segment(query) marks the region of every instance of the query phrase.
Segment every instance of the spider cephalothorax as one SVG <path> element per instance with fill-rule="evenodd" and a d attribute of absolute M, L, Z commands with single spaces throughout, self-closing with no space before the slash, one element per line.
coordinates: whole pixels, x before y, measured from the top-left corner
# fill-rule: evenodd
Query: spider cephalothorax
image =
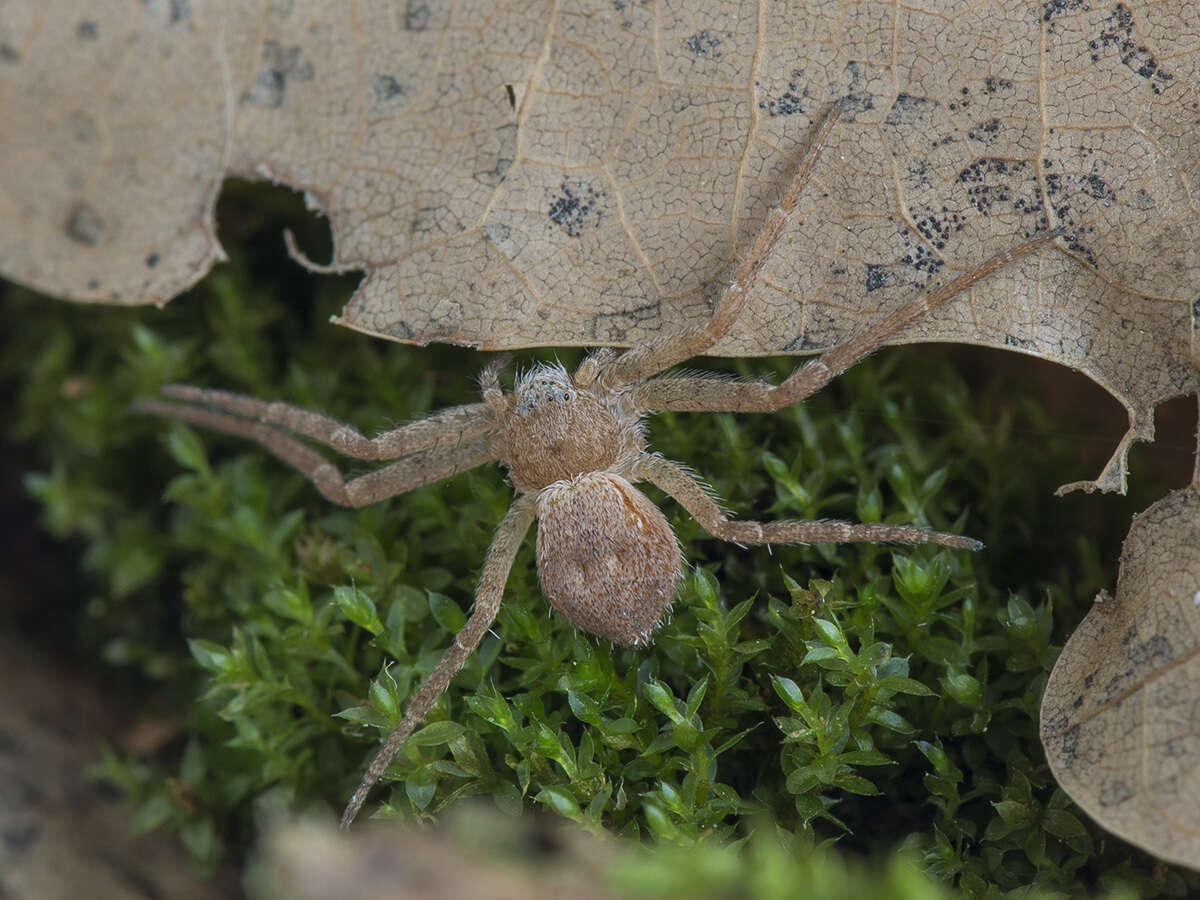
<path fill-rule="evenodd" d="M 624 457 L 629 459 L 644 447 L 640 418 L 621 406 L 618 396 L 595 385 L 579 386 L 560 364 L 538 366 L 518 379 L 511 395 L 492 396 L 489 405 L 497 419 L 501 442 L 497 450 L 499 461 L 507 468 L 514 487 L 522 491 L 537 491 L 551 484 L 585 473 L 611 469 Z"/>
<path fill-rule="evenodd" d="M 185 386 L 165 387 L 166 400 L 144 400 L 140 408 L 254 439 L 307 476 L 330 501 L 352 506 L 367 505 L 495 460 L 506 466 L 517 496 L 498 527 L 482 569 L 473 613 L 426 681 L 415 692 L 403 717 L 372 762 L 342 816 L 347 827 L 388 764 L 483 637 L 497 614 L 508 574 L 528 528 L 538 519 L 537 564 L 542 587 L 550 604 L 579 628 L 625 645 L 647 643 L 675 595 L 682 561 L 675 537 L 662 513 L 633 484 L 649 481 L 674 500 L 715 537 L 744 544 L 864 541 L 923 543 L 978 550 L 976 540 L 910 526 L 827 521 L 738 521 L 729 519 L 698 480 L 682 466 L 646 449 L 641 421 L 656 410 L 768 412 L 803 399 L 928 312 L 1013 259 L 1045 245 L 1060 232 L 1044 232 L 900 308 L 810 361 L 779 385 L 659 373 L 714 346 L 739 318 L 747 295 L 779 239 L 841 106 L 836 106 L 821 125 L 779 205 L 771 212 L 705 325 L 621 352 L 603 349 L 586 358 L 573 374 L 558 366 L 540 366 L 518 379 L 511 395 L 499 387 L 500 364 L 489 365 L 481 377 L 483 402 L 453 408 L 370 439 L 333 419 L 284 403 L 269 403 L 241 395 Z M 348 482 L 327 458 L 299 438 L 307 438 L 356 459 L 395 461 Z"/>

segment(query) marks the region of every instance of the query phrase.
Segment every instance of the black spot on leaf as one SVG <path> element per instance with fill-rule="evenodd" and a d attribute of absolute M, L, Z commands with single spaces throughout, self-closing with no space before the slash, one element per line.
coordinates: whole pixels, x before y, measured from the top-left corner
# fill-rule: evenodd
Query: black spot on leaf
<path fill-rule="evenodd" d="M 777 98 L 768 97 L 760 101 L 758 105 L 759 109 L 764 110 L 770 117 L 787 116 L 806 112 L 803 102 L 807 97 L 807 90 L 801 87 L 800 79 L 804 78 L 801 69 L 792 72 L 786 91 Z"/>
<path fill-rule="evenodd" d="M 869 293 L 884 287 L 888 281 L 888 274 L 886 269 L 883 265 L 875 264 L 866 264 L 865 289 Z"/>
<path fill-rule="evenodd" d="M 588 224 L 597 224 L 600 217 L 600 211 L 597 207 L 597 201 L 603 194 L 579 181 L 572 183 L 564 181 L 560 187 L 560 194 L 552 200 L 548 212 L 549 220 L 565 230 L 570 237 L 578 237 Z"/>
<path fill-rule="evenodd" d="M 421 206 L 410 221 L 410 233 L 415 234 L 427 235 L 448 234 L 457 228 L 458 224 L 456 219 L 447 206 L 443 205 Z"/>
<path fill-rule="evenodd" d="M 374 82 L 373 91 L 376 104 L 382 104 L 401 96 L 405 93 L 405 89 L 394 76 L 385 74 L 378 74 Z"/>
<path fill-rule="evenodd" d="M 1078 240 L 1077 233 L 1073 233 L 1068 236 L 1067 249 L 1078 254 L 1084 258 L 1092 268 L 1098 268 L 1098 260 L 1093 251 Z M 1089 229 L 1089 231 L 1094 231 L 1094 229 Z M 1065 218 L 1063 215 L 1059 218 Z"/>
<path fill-rule="evenodd" d="M 1022 214 L 1036 213 L 1041 210 L 1041 200 L 1036 183 L 1028 174 L 1029 164 L 1023 161 L 1016 161 L 999 158 L 981 158 L 958 173 L 958 181 L 965 186 L 968 198 L 974 208 L 984 216 L 990 215 L 995 204 L 1004 204 L 1008 210 Z"/>
<path fill-rule="evenodd" d="M 1125 781 L 1115 778 L 1102 785 L 1100 789 L 1098 798 L 1101 806 L 1105 807 L 1119 805 L 1130 799 L 1133 795 L 1131 790 Z"/>
<path fill-rule="evenodd" d="M 69 213 L 65 228 L 66 234 L 74 241 L 89 246 L 96 246 L 101 240 L 105 227 L 105 221 L 94 207 L 85 201 L 76 204 Z"/>
<path fill-rule="evenodd" d="M 431 12 L 428 3 L 423 0 L 408 0 L 404 19 L 405 29 L 409 31 L 424 31 L 428 29 L 431 16 Z"/>
<path fill-rule="evenodd" d="M 486 237 L 493 243 L 505 243 L 511 238 L 512 230 L 509 226 L 499 223 L 490 223 L 484 225 L 482 229 Z"/>
<path fill-rule="evenodd" d="M 901 261 L 918 272 L 931 276 L 937 273 L 944 265 L 944 261 L 936 256 L 924 244 L 917 244 L 909 249 Z M 943 247 L 944 243 L 939 243 L 935 246 Z"/>
<path fill-rule="evenodd" d="M 1101 32 L 1089 42 L 1092 61 L 1097 61 L 1114 52 L 1119 54 L 1121 63 L 1149 82 L 1154 93 L 1159 94 L 1174 80 L 1174 75 L 1166 71 L 1148 48 L 1137 41 L 1132 11 L 1123 3 L 1116 3 L 1111 15 L 1106 18 Z"/>
<path fill-rule="evenodd" d="M 648 304 L 618 313 L 607 313 L 596 315 L 593 320 L 593 339 L 601 343 L 618 343 L 624 341 L 626 336 L 631 329 L 661 319 L 661 303 L 656 301 Z"/>
<path fill-rule="evenodd" d="M 989 144 L 994 141 L 999 133 L 1001 125 L 1000 119 L 993 118 L 977 125 L 968 132 L 968 138 L 974 141 L 985 144 Z"/>
<path fill-rule="evenodd" d="M 928 98 L 915 96 L 905 93 L 899 93 L 893 103 L 884 121 L 886 125 L 895 126 L 912 123 L 918 121 L 926 122 L 930 120 L 937 105 L 936 101 Z"/>
<path fill-rule="evenodd" d="M 473 176 L 476 181 L 493 187 L 500 184 L 506 176 L 514 161 L 516 153 L 518 126 L 514 123 L 509 123 L 496 128 L 494 132 L 497 139 L 498 147 L 495 158 L 495 164 L 491 167 L 476 171 Z"/>
<path fill-rule="evenodd" d="M 1042 20 L 1049 23 L 1055 18 L 1066 13 L 1076 11 L 1089 11 L 1091 7 L 1085 0 L 1047 0 L 1042 7 Z"/>
<path fill-rule="evenodd" d="M 705 29 L 685 39 L 684 43 L 687 48 L 698 57 L 709 56 L 718 59 L 723 55 L 715 50 L 721 43 L 720 39 L 712 35 Z"/>
<path fill-rule="evenodd" d="M 938 249 L 943 249 L 946 242 L 952 234 L 963 230 L 964 225 L 962 216 L 943 207 L 939 212 L 927 208 L 914 215 L 913 223 L 920 234 Z"/>
<path fill-rule="evenodd" d="M 1126 648 L 1126 658 L 1133 664 L 1142 666 L 1152 662 L 1157 666 L 1168 662 L 1175 657 L 1168 638 L 1162 635 L 1154 635 L 1144 642 L 1131 641 L 1127 639 L 1122 641 Z"/>
<path fill-rule="evenodd" d="M 1081 179 L 1082 188 L 1083 192 L 1100 201 L 1103 206 L 1110 206 L 1116 199 L 1116 194 L 1106 182 L 1098 175 L 1093 173 Z"/>
<path fill-rule="evenodd" d="M 811 339 L 807 334 L 802 334 L 784 345 L 781 350 L 786 353 L 805 351 L 812 351 L 822 349 L 824 345 Z"/>
<path fill-rule="evenodd" d="M 1071 727 L 1063 736 L 1062 744 L 1060 750 L 1060 762 L 1065 767 L 1069 767 L 1073 762 L 1077 754 L 1077 747 L 1080 730 L 1080 726 L 1077 724 Z"/>
<path fill-rule="evenodd" d="M 851 92 L 841 98 L 842 110 L 842 121 L 847 122 L 855 122 L 858 116 L 876 108 L 873 96 L 869 93 L 863 92 Z"/>
<path fill-rule="evenodd" d="M 933 172 L 929 160 L 922 158 L 913 158 L 908 161 L 906 166 L 908 182 L 921 188 L 927 189 L 932 186 L 931 176 Z"/>
<path fill-rule="evenodd" d="M 314 71 L 311 62 L 300 62 L 301 46 L 284 47 L 276 41 L 264 41 L 261 53 L 261 67 L 255 81 L 242 97 L 244 101 L 271 108 L 278 108 L 284 104 L 289 80 L 306 81 L 313 79 Z"/>

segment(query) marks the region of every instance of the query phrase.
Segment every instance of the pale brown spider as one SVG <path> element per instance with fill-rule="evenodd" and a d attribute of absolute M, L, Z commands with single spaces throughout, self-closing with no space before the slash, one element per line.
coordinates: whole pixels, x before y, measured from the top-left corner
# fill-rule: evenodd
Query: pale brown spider
<path fill-rule="evenodd" d="M 586 358 L 573 374 L 558 365 L 541 365 L 519 377 L 510 395 L 498 383 L 504 360 L 493 361 L 481 374 L 482 402 L 452 408 L 370 439 L 345 424 L 296 406 L 190 386 L 164 387 L 166 400 L 143 400 L 140 409 L 250 438 L 306 475 L 331 502 L 356 507 L 374 503 L 495 460 L 503 464 L 518 495 L 497 529 L 483 565 L 473 611 L 369 767 L 342 815 L 343 829 L 353 821 L 373 785 L 487 632 L 498 612 L 506 579 L 529 526 L 537 519 L 536 559 L 542 590 L 551 606 L 579 628 L 626 646 L 647 644 L 676 593 L 683 562 L 676 537 L 662 513 L 633 483 L 648 481 L 673 498 L 713 536 L 743 545 L 859 541 L 939 544 L 953 548 L 980 549 L 977 540 L 915 527 L 826 521 L 730 521 L 702 484 L 683 467 L 647 449 L 642 419 L 654 411 L 770 412 L 805 398 L 929 311 L 1012 260 L 1052 240 L 1058 232 L 1046 232 L 984 262 L 979 267 L 899 309 L 799 368 L 779 386 L 689 374 L 658 375 L 665 370 L 712 347 L 738 319 L 748 293 L 780 236 L 841 108 L 837 105 L 823 120 L 780 204 L 771 213 L 704 327 L 620 352 L 602 348 Z M 333 463 L 293 435 L 305 437 L 356 459 L 397 461 L 347 482 Z"/>

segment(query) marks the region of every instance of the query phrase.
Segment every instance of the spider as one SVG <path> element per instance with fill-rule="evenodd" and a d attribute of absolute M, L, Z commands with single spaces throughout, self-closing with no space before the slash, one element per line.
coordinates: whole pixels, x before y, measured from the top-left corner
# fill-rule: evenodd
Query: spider
<path fill-rule="evenodd" d="M 510 394 L 499 383 L 507 358 L 494 359 L 479 376 L 483 401 L 451 408 L 369 439 L 350 426 L 303 408 L 223 391 L 180 385 L 165 386 L 162 399 L 141 400 L 139 409 L 252 439 L 308 477 L 328 500 L 354 508 L 375 503 L 490 462 L 503 464 L 517 495 L 496 530 L 482 568 L 473 611 L 368 768 L 342 815 L 341 826 L 347 828 L 398 751 L 481 641 L 497 614 L 510 568 L 531 524 L 537 519 L 536 562 L 542 590 L 550 605 L 577 627 L 624 646 L 647 645 L 671 603 L 680 581 L 682 559 L 677 540 L 664 515 L 634 484 L 648 481 L 673 498 L 713 536 L 742 545 L 861 541 L 936 544 L 975 551 L 983 545 L 969 538 L 910 526 L 830 521 L 737 521 L 729 518 L 703 485 L 686 468 L 647 449 L 643 422 L 646 415 L 662 411 L 770 412 L 802 400 L 934 308 L 1011 261 L 1050 242 L 1060 231 L 1043 232 L 900 308 L 800 367 L 781 384 L 735 381 L 697 374 L 660 374 L 671 367 L 709 349 L 730 330 L 779 239 L 843 106 L 835 104 L 819 125 L 779 205 L 772 210 L 704 326 L 620 352 L 605 348 L 593 352 L 571 373 L 558 364 L 543 364 L 518 377 Z M 347 481 L 336 466 L 297 437 L 304 437 L 355 459 L 396 461 Z"/>

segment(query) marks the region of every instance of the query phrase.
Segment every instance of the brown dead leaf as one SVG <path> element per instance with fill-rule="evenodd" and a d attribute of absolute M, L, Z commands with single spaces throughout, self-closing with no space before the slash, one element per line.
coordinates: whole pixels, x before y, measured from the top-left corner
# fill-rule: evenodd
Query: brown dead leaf
<path fill-rule="evenodd" d="M 781 247 L 721 354 L 810 353 L 1039 229 L 1064 224 L 1073 231 L 1069 254 L 1052 248 L 988 280 L 901 338 L 905 341 L 947 340 L 1009 348 L 1079 368 L 1119 398 L 1130 412 L 1129 434 L 1092 487 L 1123 490 L 1128 443 L 1153 436 L 1153 406 L 1197 386 L 1188 361 L 1193 301 L 1200 293 L 1200 224 L 1193 198 L 1200 187 L 1200 11 L 1192 0 L 1132 2 L 932 0 L 918 5 L 824 0 L 669 2 L 615 0 L 365 3 L 93 2 L 84 11 L 60 0 L 0 0 L 0 270 L 41 290 L 85 301 L 162 303 L 198 279 L 221 254 L 212 232 L 213 200 L 226 173 L 271 179 L 302 188 L 333 224 L 336 265 L 367 273 L 340 321 L 361 331 L 403 341 L 448 341 L 494 348 L 540 345 L 628 345 L 706 318 L 714 289 L 779 195 L 820 111 L 835 97 L 854 98 Z"/>
<path fill-rule="evenodd" d="M 1200 870 L 1200 714 L 1200 479 L 1200 468 L 1193 484 L 1160 500 L 1135 519 L 1123 547 L 1116 599 L 1100 597 L 1066 644 L 1047 683 L 1041 710 L 1041 736 L 1054 777 L 1076 802 L 1105 828 L 1165 860 Z"/>

